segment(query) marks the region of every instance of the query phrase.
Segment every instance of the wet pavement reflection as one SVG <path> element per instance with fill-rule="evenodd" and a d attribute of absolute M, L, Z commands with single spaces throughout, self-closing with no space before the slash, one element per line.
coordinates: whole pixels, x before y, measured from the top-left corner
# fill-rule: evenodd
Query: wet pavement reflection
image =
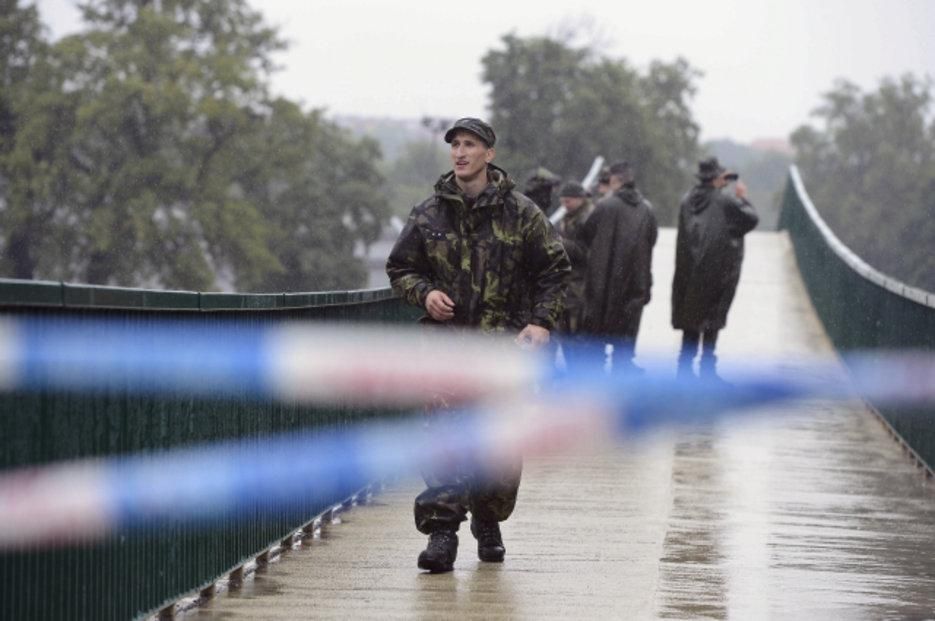
<path fill-rule="evenodd" d="M 421 488 L 418 480 L 405 480 L 367 506 L 355 508 L 320 538 L 289 552 L 234 589 L 181 616 L 185 619 L 435 618 L 502 619 L 525 618 L 829 619 L 935 618 L 935 490 L 864 405 L 815 402 L 749 421 L 658 435 L 627 444 L 527 463 L 516 512 L 503 528 L 508 557 L 504 565 L 479 563 L 470 531 L 464 527 L 454 573 L 438 575 L 421 574 L 414 564 L 425 539 L 412 527 L 412 500 Z M 753 233 L 748 239 L 748 256 L 735 305 L 719 344 L 724 361 L 742 362 L 747 355 L 831 355 L 831 350 L 798 279 L 788 242 L 780 233 Z M 668 299 L 674 237 L 672 230 L 662 230 L 656 254 L 654 299 L 645 316 L 638 350 L 672 354 L 673 370 L 679 335 L 668 328 Z"/>

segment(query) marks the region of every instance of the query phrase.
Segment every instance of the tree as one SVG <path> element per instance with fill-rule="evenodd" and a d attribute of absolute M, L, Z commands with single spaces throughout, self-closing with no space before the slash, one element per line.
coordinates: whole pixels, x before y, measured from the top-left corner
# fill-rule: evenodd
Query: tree
<path fill-rule="evenodd" d="M 413 141 L 406 144 L 388 169 L 387 176 L 392 188 L 392 203 L 396 214 L 405 218 L 413 206 L 419 203 L 430 195 L 433 187 L 440 175 L 451 168 L 448 152 L 440 138 L 434 138 L 429 140 Z M 452 121 L 447 120 L 445 129 L 451 126 Z"/>
<path fill-rule="evenodd" d="M 680 195 L 692 184 L 691 173 L 698 154 L 698 129 L 689 106 L 698 73 L 682 58 L 672 63 L 653 62 L 643 75 L 622 59 L 602 58 L 588 48 L 575 47 L 568 42 L 547 37 L 521 38 L 509 33 L 502 40 L 506 49 L 489 51 L 482 60 L 484 81 L 490 85 L 491 122 L 498 131 L 501 163 L 514 175 L 520 175 L 541 164 L 566 178 L 579 178 L 599 153 L 610 160 L 627 159 L 637 168 L 638 182 L 655 205 L 660 222 L 673 223 Z"/>
<path fill-rule="evenodd" d="M 379 148 L 373 140 L 351 141 L 344 130 L 323 120 L 319 112 L 303 113 L 297 105 L 283 98 L 272 102 L 272 114 L 262 120 L 265 129 L 253 135 L 262 142 L 247 150 L 251 155 L 247 174 L 241 180 L 249 203 L 257 206 L 271 226 L 270 247 L 275 249 L 284 270 L 245 285 L 253 290 L 272 291 L 332 290 L 359 287 L 366 278 L 364 265 L 352 259 L 355 243 L 368 244 L 376 240 L 389 213 L 388 203 L 382 192 L 384 181 L 374 163 L 379 157 Z"/>
<path fill-rule="evenodd" d="M 270 56 L 284 44 L 243 0 L 91 0 L 81 5 L 87 31 L 55 43 L 44 66 L 32 70 L 22 89 L 18 136 L 7 160 L 10 172 L 9 207 L 2 216 L 2 232 L 27 231 L 26 244 L 38 259 L 31 275 L 106 284 L 163 286 L 196 289 L 234 287 L 240 290 L 269 290 L 274 287 L 313 288 L 330 283 L 359 284 L 362 271 L 352 256 L 354 242 L 371 240 L 386 212 L 385 201 L 375 193 L 380 181 L 374 166 L 380 154 L 370 142 L 356 142 L 315 113 L 305 115 L 293 103 L 270 100 L 267 83 L 273 64 Z M 335 238 L 304 248 L 301 261 L 295 248 L 309 240 L 301 234 L 313 221 Z M 16 213 L 43 214 L 41 231 L 29 231 L 11 217 Z M 288 206 L 269 198 L 289 196 Z"/>
<path fill-rule="evenodd" d="M 793 133 L 791 138 L 804 179 L 817 208 L 843 242 L 871 265 L 910 284 L 935 292 L 935 258 L 930 251 L 935 244 L 935 125 L 932 116 L 932 82 L 905 74 L 899 79 L 885 78 L 874 92 L 864 93 L 854 84 L 840 80 L 824 97 L 824 103 L 812 114 L 822 121 L 821 127 L 802 126 Z"/>
<path fill-rule="evenodd" d="M 10 166 L 10 155 L 14 148 L 19 121 L 17 109 L 24 106 L 21 89 L 32 68 L 43 59 L 47 46 L 35 6 L 21 7 L 18 0 L 0 0 L 0 217 L 6 226 L 15 223 L 10 229 L 11 233 L 0 242 L 2 250 L 0 269 L 16 277 L 31 278 L 36 260 L 28 243 L 28 239 L 37 235 L 42 226 L 42 216 L 20 209 L 16 210 L 9 197 L 11 181 L 15 178 Z"/>

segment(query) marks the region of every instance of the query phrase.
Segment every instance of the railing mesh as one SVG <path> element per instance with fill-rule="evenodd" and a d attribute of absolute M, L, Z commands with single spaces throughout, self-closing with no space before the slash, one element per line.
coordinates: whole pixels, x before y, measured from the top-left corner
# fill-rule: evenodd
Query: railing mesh
<path fill-rule="evenodd" d="M 342 501 L 369 481 L 351 481 L 343 488 L 272 511 L 260 506 L 245 520 L 218 519 L 194 528 L 178 522 L 139 532 L 114 534 L 103 543 L 0 553 L 0 619 L 129 619 L 146 615 L 205 585 L 282 539 L 316 515 Z M 262 453 L 265 441 L 274 433 L 298 430 L 327 430 L 376 417 L 392 417 L 399 412 L 351 407 L 319 408 L 256 398 L 245 393 L 242 398 L 175 395 L 151 397 L 114 390 L 92 394 L 42 393 L 0 393 L 0 469 L 110 455 L 152 453 L 202 442 L 233 440 Z M 202 323 L 207 327 L 232 323 L 252 325 L 288 321 L 377 322 L 411 321 L 415 314 L 387 289 L 328 293 L 257 295 L 216 294 L 95 287 L 48 282 L 0 281 L 0 316 L 41 316 L 50 324 L 80 317 L 103 317 L 131 326 L 178 321 Z"/>
<path fill-rule="evenodd" d="M 935 294 L 911 287 L 880 272 L 867 264 L 839 240 L 821 217 L 808 195 L 798 170 L 792 166 L 784 196 L 779 228 L 787 230 L 794 246 L 798 266 L 815 308 L 836 348 L 843 353 L 852 350 L 935 350 Z M 890 425 L 927 465 L 930 470 L 935 463 L 935 411 L 871 403 Z"/>

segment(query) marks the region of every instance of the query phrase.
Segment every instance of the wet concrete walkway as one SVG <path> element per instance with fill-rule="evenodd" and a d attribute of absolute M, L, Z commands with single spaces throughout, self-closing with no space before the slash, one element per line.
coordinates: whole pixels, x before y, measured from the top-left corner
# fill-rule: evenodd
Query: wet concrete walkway
<path fill-rule="evenodd" d="M 185 619 L 429 618 L 615 618 L 812 619 L 843 618 L 934 618 L 935 606 L 935 493 L 877 419 L 862 405 L 814 403 L 790 413 L 698 431 L 673 432 L 594 453 L 527 461 L 517 509 L 503 529 L 508 552 L 505 564 L 481 564 L 476 558 L 474 541 L 465 527 L 454 573 L 425 575 L 414 566 L 425 539 L 412 526 L 411 505 L 422 484 L 414 479 L 400 483 L 368 505 L 351 510 L 321 538 L 285 554 L 234 589 L 183 615 Z M 718 347 L 725 364 L 742 362 L 746 355 L 833 355 L 799 278 L 787 238 L 777 233 L 753 233 L 748 238 L 748 254 L 738 295 Z M 675 357 L 680 336 L 667 326 L 675 232 L 663 230 L 656 250 L 654 300 L 646 311 L 638 351 Z"/>

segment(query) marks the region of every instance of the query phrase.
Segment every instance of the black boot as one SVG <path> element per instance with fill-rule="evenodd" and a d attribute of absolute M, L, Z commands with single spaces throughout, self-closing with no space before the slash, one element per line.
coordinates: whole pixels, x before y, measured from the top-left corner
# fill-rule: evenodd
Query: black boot
<path fill-rule="evenodd" d="M 433 573 L 441 573 L 451 571 L 457 555 L 458 539 L 456 532 L 449 530 L 438 530 L 430 534 L 427 548 L 418 556 L 418 567 Z"/>
<path fill-rule="evenodd" d="M 693 368 L 693 357 L 679 356 L 676 376 L 678 380 L 687 381 L 696 379 Z"/>
<path fill-rule="evenodd" d="M 696 379 L 693 366 L 695 356 L 697 355 L 699 343 L 701 337 L 699 332 L 688 330 L 683 331 L 682 343 L 678 358 L 677 372 L 676 376 L 679 381 L 688 381 Z"/>
<path fill-rule="evenodd" d="M 472 517 L 471 524 L 471 531 L 478 542 L 478 557 L 481 561 L 490 562 L 503 562 L 505 554 L 505 548 L 503 544 L 498 522 L 494 521 L 477 520 Z"/>
<path fill-rule="evenodd" d="M 717 355 L 709 354 L 701 357 L 699 364 L 699 376 L 702 380 L 711 384 L 726 386 L 731 385 L 718 375 L 717 370 Z"/>

